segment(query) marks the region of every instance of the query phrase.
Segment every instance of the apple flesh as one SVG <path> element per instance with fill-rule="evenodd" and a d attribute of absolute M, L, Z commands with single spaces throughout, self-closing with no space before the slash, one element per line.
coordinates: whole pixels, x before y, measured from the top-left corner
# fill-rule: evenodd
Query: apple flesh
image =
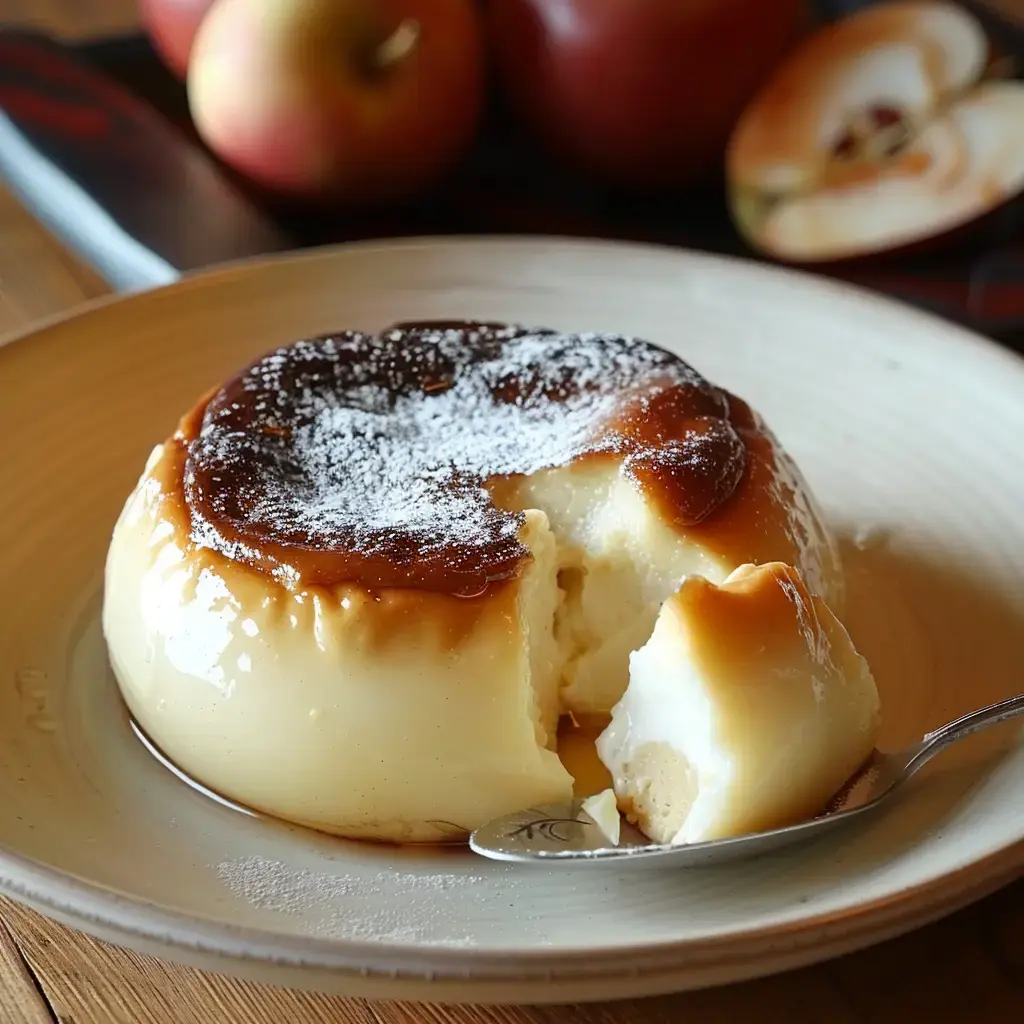
<path fill-rule="evenodd" d="M 773 77 L 740 118 L 729 147 L 727 167 L 731 213 L 739 229 L 756 248 L 777 258 L 802 263 L 842 261 L 916 246 L 974 222 L 1024 190 L 1024 83 L 985 79 L 990 47 L 975 17 L 951 3 L 918 1 L 878 5 L 822 29 L 797 50 Z"/>
<path fill-rule="evenodd" d="M 186 76 L 191 48 L 201 22 L 215 0 L 139 0 L 140 19 L 156 50 L 169 69 L 183 81 Z"/>
<path fill-rule="evenodd" d="M 482 31 L 475 0 L 219 0 L 202 23 L 193 48 L 187 84 L 191 114 L 202 139 L 228 164 L 267 190 L 287 196 L 361 204 L 401 198 L 422 189 L 451 166 L 473 138 L 482 109 L 484 70 Z"/>
<path fill-rule="evenodd" d="M 487 0 L 488 30 L 502 92 L 521 121 L 552 150 L 600 178 L 626 186 L 656 189 L 686 185 L 720 168 L 729 133 L 746 102 L 806 28 L 806 4 L 798 0 Z"/>

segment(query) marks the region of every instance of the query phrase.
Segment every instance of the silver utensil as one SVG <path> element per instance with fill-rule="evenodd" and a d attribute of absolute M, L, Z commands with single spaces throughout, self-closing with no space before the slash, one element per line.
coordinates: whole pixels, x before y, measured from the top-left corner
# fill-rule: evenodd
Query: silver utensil
<path fill-rule="evenodd" d="M 765 854 L 791 844 L 815 838 L 879 806 L 928 761 L 945 748 L 971 734 L 1024 713 L 1024 694 L 972 712 L 925 735 L 917 744 L 893 753 L 875 752 L 818 817 L 789 827 L 706 842 L 678 845 L 653 843 L 624 821 L 618 846 L 611 846 L 600 825 L 583 810 L 580 798 L 567 803 L 530 808 L 495 819 L 473 832 L 469 846 L 481 856 L 504 861 L 559 863 L 633 863 L 646 866 L 677 867 L 702 866 Z"/>

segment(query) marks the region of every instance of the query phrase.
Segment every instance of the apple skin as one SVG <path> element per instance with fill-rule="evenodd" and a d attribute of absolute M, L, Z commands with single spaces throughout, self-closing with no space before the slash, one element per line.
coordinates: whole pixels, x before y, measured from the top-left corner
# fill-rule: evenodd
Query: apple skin
<path fill-rule="evenodd" d="M 735 226 L 758 253 L 801 267 L 844 271 L 858 263 L 923 254 L 1013 229 L 1024 190 L 1024 83 L 985 74 L 993 51 L 982 24 L 965 8 L 937 0 L 889 0 L 820 27 L 780 65 L 738 120 L 727 154 L 728 203 Z"/>
<path fill-rule="evenodd" d="M 190 107 L 197 130 L 207 145 L 231 167 L 269 192 L 296 199 L 362 204 L 396 200 L 417 193 L 450 168 L 474 137 L 484 101 L 485 59 L 481 18 L 474 0 L 219 0 L 202 23 L 193 48 L 187 83 Z M 372 63 L 400 27 L 414 26 L 415 43 L 384 68 Z"/>
<path fill-rule="evenodd" d="M 719 169 L 731 128 L 750 97 L 810 24 L 805 0 L 486 0 L 489 39 L 502 92 L 523 123 L 554 152 L 613 184 L 658 189 L 687 185 Z"/>
<path fill-rule="evenodd" d="M 155 48 L 168 68 L 180 79 L 185 80 L 192 45 L 200 24 L 215 0 L 139 0 L 139 10 L 141 21 Z"/>

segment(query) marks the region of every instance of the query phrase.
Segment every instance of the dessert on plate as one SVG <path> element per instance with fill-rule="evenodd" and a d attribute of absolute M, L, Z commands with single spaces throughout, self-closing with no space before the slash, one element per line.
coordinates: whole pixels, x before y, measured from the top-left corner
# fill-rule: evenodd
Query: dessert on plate
<path fill-rule="evenodd" d="M 598 747 L 615 778 L 619 805 L 646 829 L 685 840 L 816 810 L 871 751 L 878 700 L 868 672 L 833 613 L 841 614 L 844 587 L 837 549 L 806 483 L 761 418 L 742 400 L 711 384 L 679 357 L 647 341 L 605 334 L 570 334 L 498 324 L 427 322 L 301 340 L 267 354 L 202 398 L 152 454 L 115 527 L 107 559 L 103 622 L 113 668 L 129 710 L 152 741 L 183 771 L 224 796 L 274 816 L 351 838 L 417 842 L 459 838 L 493 817 L 527 806 L 569 799 L 574 781 L 556 752 L 560 717 L 615 713 Z M 671 735 L 660 727 L 685 718 L 693 701 L 693 724 Z M 673 769 L 657 768 L 650 746 L 675 758 Z M 767 796 L 774 780 L 794 793 L 789 801 Z M 710 826 L 675 827 L 706 812 Z"/>

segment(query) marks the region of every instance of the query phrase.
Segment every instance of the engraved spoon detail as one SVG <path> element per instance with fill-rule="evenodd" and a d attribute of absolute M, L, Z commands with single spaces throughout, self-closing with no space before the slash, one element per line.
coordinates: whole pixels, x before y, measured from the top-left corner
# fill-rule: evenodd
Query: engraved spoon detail
<path fill-rule="evenodd" d="M 1024 713 L 1024 693 L 965 715 L 925 735 L 918 743 L 897 752 L 883 753 L 876 751 L 835 797 L 820 816 L 797 824 L 769 831 L 699 843 L 678 845 L 654 843 L 623 821 L 619 845 L 612 847 L 597 822 L 582 809 L 583 800 L 526 809 L 495 819 L 473 832 L 469 846 L 481 856 L 504 861 L 535 862 L 628 862 L 646 866 L 678 867 L 701 866 L 764 854 L 790 844 L 814 838 L 878 806 L 935 755 L 965 737 Z"/>

